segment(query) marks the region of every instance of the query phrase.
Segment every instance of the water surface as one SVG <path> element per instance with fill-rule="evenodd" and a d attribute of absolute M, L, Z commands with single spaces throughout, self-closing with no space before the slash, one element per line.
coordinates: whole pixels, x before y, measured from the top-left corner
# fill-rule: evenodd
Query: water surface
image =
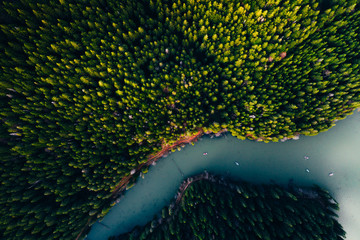
<path fill-rule="evenodd" d="M 256 183 L 268 183 L 272 180 L 280 184 L 287 184 L 291 178 L 297 185 L 309 185 L 316 184 L 329 190 L 332 195 L 336 198 L 340 205 L 339 220 L 347 233 L 347 240 L 360 240 L 360 206 L 359 202 L 360 195 L 360 113 L 357 112 L 343 120 L 338 122 L 336 126 L 316 136 L 306 137 L 301 136 L 299 140 L 293 140 L 276 143 L 264 143 L 246 140 L 242 141 L 228 134 L 219 138 L 202 137 L 194 146 L 188 145 L 179 152 L 173 153 L 167 157 L 159 160 L 156 166 L 150 168 L 144 179 L 140 179 L 134 187 L 127 191 L 120 203 L 114 206 L 101 222 L 93 225 L 87 239 L 92 240 L 100 240 L 129 231 L 136 225 L 144 225 L 165 206 L 171 202 L 183 179 L 206 170 L 213 173 L 227 175 L 235 179 L 240 179 Z M 333 176 L 328 175 L 333 172 Z M 204 152 L 208 153 L 205 157 Z"/>

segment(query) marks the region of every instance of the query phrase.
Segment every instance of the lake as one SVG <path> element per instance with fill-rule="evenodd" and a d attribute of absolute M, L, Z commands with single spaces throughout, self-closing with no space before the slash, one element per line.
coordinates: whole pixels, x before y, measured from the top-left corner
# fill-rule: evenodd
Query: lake
<path fill-rule="evenodd" d="M 127 191 L 123 199 L 113 207 L 100 223 L 98 222 L 93 225 L 87 237 L 88 240 L 100 240 L 129 231 L 136 225 L 143 225 L 152 219 L 155 214 L 159 213 L 161 209 L 172 201 L 183 179 L 206 170 L 210 172 L 229 176 L 234 179 L 240 179 L 256 183 L 268 183 L 272 180 L 279 184 L 286 185 L 291 178 L 295 184 L 306 186 L 316 184 L 328 190 L 339 203 L 340 207 L 339 216 L 339 221 L 347 233 L 347 239 L 352 240 L 360 239 L 360 123 L 360 113 L 356 112 L 344 120 L 338 121 L 336 126 L 327 131 L 314 136 L 305 137 L 301 135 L 299 140 L 289 140 L 285 142 L 271 143 L 265 143 L 247 140 L 240 140 L 228 134 L 218 138 L 202 137 L 194 146 L 188 145 L 181 150 L 171 154 L 167 157 L 159 160 L 155 166 L 151 167 L 144 179 L 140 179 L 135 186 Z M 205 151 L 208 155 L 202 155 Z"/>

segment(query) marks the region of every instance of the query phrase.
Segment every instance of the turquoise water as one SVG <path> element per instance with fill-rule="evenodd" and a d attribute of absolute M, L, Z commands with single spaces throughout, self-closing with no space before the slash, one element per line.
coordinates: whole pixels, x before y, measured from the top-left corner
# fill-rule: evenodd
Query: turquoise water
<path fill-rule="evenodd" d="M 172 153 L 167 157 L 159 160 L 156 166 L 150 168 L 144 179 L 140 179 L 136 185 L 127 192 L 119 204 L 115 205 L 102 221 L 93 225 L 87 239 L 92 240 L 101 240 L 130 230 L 136 225 L 142 225 L 147 222 L 165 206 L 170 203 L 183 179 L 206 170 L 218 174 L 228 175 L 235 179 L 241 179 L 257 183 L 268 183 L 272 180 L 280 184 L 287 184 L 291 178 L 297 185 L 308 185 L 317 184 L 329 190 L 340 204 L 339 220 L 347 233 L 347 239 L 352 240 L 360 239 L 360 176 L 360 113 L 356 112 L 344 120 L 337 122 L 337 125 L 328 131 L 312 137 L 302 137 L 298 140 L 292 140 L 276 143 L 263 143 L 246 140 L 242 141 L 228 134 L 219 138 L 202 137 L 194 146 L 188 145 L 179 152 Z M 204 157 L 203 152 L 207 152 L 209 154 Z M 304 159 L 305 155 L 310 159 Z M 328 175 L 333 172 L 333 176 Z"/>

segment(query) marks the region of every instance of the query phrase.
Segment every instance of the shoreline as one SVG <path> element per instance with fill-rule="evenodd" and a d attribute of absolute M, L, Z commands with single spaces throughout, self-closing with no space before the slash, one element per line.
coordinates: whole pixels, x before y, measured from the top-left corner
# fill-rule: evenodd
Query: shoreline
<path fill-rule="evenodd" d="M 220 137 L 224 133 L 231 132 L 226 128 L 222 129 L 215 133 L 211 131 L 205 131 L 201 127 L 196 134 L 188 136 L 182 136 L 171 145 L 166 144 L 164 147 L 163 145 L 161 150 L 153 155 L 148 155 L 148 160 L 144 163 L 140 164 L 137 168 L 132 170 L 129 175 L 123 178 L 115 187 L 112 191 L 112 197 L 119 195 L 126 187 L 130 181 L 132 177 L 137 175 L 141 170 L 144 166 L 148 166 L 152 164 L 168 153 L 172 150 L 180 145 L 184 144 L 188 144 L 199 139 L 204 135 L 212 135 L 211 138 L 216 137 Z M 307 136 L 298 132 L 292 137 L 284 137 L 276 142 L 284 142 L 288 140 L 299 140 L 300 135 Z M 248 133 L 244 138 L 253 141 L 265 141 L 264 137 L 259 137 L 257 138 L 251 134 Z M 354 113 L 356 110 L 360 113 L 360 108 L 355 108 Z M 338 119 L 334 120 L 335 123 Z"/>
<path fill-rule="evenodd" d="M 196 134 L 188 136 L 189 137 L 180 137 L 180 139 L 176 141 L 172 144 L 163 146 L 161 150 L 153 155 L 148 156 L 148 160 L 144 163 L 140 164 L 137 168 L 132 170 L 129 175 L 123 178 L 115 187 L 112 191 L 112 197 L 114 197 L 120 194 L 133 177 L 140 173 L 143 167 L 148 166 L 149 166 L 158 160 L 162 157 L 167 154 L 172 150 L 180 145 L 185 144 L 189 144 L 190 142 L 197 141 L 204 133 L 203 129 L 200 129 Z"/>
<path fill-rule="evenodd" d="M 112 197 L 115 197 L 121 194 L 121 193 L 127 186 L 133 176 L 135 176 L 140 173 L 143 167 L 149 166 L 151 165 L 161 158 L 168 155 L 169 151 L 170 152 L 176 148 L 184 144 L 188 144 L 194 142 L 195 142 L 199 139 L 204 135 L 210 135 L 211 138 L 215 137 L 219 137 L 224 133 L 230 132 L 225 128 L 215 133 L 211 131 L 207 131 L 205 132 L 201 127 L 196 134 L 188 136 L 183 136 L 181 137 L 172 144 L 170 145 L 167 144 L 161 148 L 163 149 L 153 155 L 148 156 L 148 160 L 144 163 L 140 164 L 137 168 L 132 170 L 130 174 L 122 179 L 115 187 L 112 192 Z"/>
<path fill-rule="evenodd" d="M 210 138 L 216 137 L 220 137 L 222 133 L 231 132 L 226 129 L 222 129 L 215 133 L 211 131 L 204 131 L 201 127 L 196 134 L 188 136 L 180 136 L 180 139 L 176 141 L 172 144 L 163 146 L 163 149 L 158 152 L 154 155 L 148 155 L 148 159 L 145 163 L 141 164 L 136 168 L 134 173 L 127 176 L 122 179 L 116 186 L 112 192 L 112 198 L 119 198 L 111 205 L 118 203 L 121 198 L 120 194 L 121 195 L 126 188 L 128 184 L 134 175 L 135 177 L 137 172 L 138 174 L 144 166 L 148 166 L 155 162 L 162 157 L 172 150 L 180 145 L 185 144 L 192 143 L 190 142 L 196 141 L 204 135 L 211 135 Z M 77 240 L 81 237 L 86 230 L 90 228 L 92 224 L 89 225 L 93 219 L 95 215 L 90 217 L 86 225 L 78 235 L 76 239 Z M 299 133 L 293 138 L 289 138 L 279 139 L 278 142 L 283 142 L 290 139 L 297 140 L 300 135 L 307 136 Z M 264 141 L 264 139 L 260 137 L 260 138 L 251 139 L 249 135 L 244 137 L 252 141 Z M 360 108 L 356 108 L 353 112 L 360 112 Z M 100 218 L 95 220 L 102 219 Z"/>

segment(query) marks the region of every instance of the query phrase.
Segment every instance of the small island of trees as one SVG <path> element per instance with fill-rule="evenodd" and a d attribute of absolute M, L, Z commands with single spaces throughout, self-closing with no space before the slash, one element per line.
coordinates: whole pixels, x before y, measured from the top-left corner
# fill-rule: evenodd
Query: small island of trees
<path fill-rule="evenodd" d="M 340 240 L 345 238 L 345 232 L 337 221 L 335 211 L 339 209 L 336 201 L 330 196 L 328 192 L 316 186 L 311 188 L 302 188 L 292 185 L 287 189 L 276 184 L 266 185 L 255 185 L 245 182 L 230 182 L 218 177 L 206 173 L 188 179 L 183 183 L 176 202 L 161 210 L 161 216 L 155 218 L 143 227 L 136 227 L 131 232 L 115 237 L 110 237 L 109 240 L 165 240 L 176 239 L 180 240 L 187 239 L 227 239 L 231 240 L 240 239 L 258 240 L 291 239 L 297 240 L 304 239 L 312 240 L 317 239 Z"/>

